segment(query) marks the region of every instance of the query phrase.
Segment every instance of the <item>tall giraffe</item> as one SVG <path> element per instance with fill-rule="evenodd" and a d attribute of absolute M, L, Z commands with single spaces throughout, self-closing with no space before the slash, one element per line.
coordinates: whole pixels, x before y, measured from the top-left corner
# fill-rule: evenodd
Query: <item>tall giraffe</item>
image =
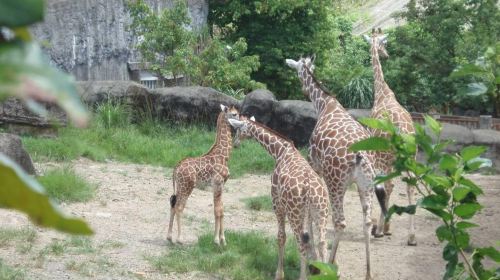
<path fill-rule="evenodd" d="M 348 150 L 351 145 L 363 139 L 370 137 L 370 133 L 346 111 L 334 96 L 330 96 L 327 92 L 315 78 L 312 73 L 313 66 L 310 58 L 301 58 L 298 62 L 287 58 L 286 63 L 292 68 L 296 69 L 302 84 L 303 93 L 310 98 L 318 115 L 318 120 L 310 138 L 309 159 L 314 169 L 324 178 L 329 191 L 329 196 L 333 211 L 334 237 L 330 262 L 335 262 L 336 252 L 346 224 L 343 207 L 343 201 L 347 188 L 352 182 L 356 182 L 363 212 L 363 233 L 365 238 L 366 260 L 366 279 L 371 279 L 370 258 L 370 233 L 372 225 L 371 214 L 371 207 L 373 191 L 375 186 L 375 192 L 383 213 L 385 213 L 385 191 L 383 185 L 372 186 L 376 175 L 375 168 L 375 160 L 373 154 L 366 152 L 355 153 Z"/>
<path fill-rule="evenodd" d="M 382 67 L 380 61 L 380 57 L 389 57 L 385 48 L 386 40 L 387 36 L 383 34 L 379 27 L 378 32 L 373 29 L 371 37 L 364 35 L 365 39 L 370 43 L 371 47 L 372 64 L 374 75 L 374 88 L 375 98 L 372 110 L 371 117 L 379 119 L 388 119 L 394 123 L 399 129 L 400 133 L 411 134 L 415 133 L 413 122 L 411 116 L 407 110 L 399 104 L 394 93 L 385 82 Z M 390 174 L 393 169 L 392 165 L 395 159 L 393 154 L 388 152 L 376 152 L 377 168 L 381 170 L 386 174 Z M 384 235 L 390 235 L 390 223 L 384 223 L 383 217 L 381 216 L 375 233 L 375 237 L 380 237 Z M 417 242 L 415 236 L 414 215 L 409 215 L 409 226 L 408 245 L 416 246 Z M 385 184 L 387 198 L 386 202 L 388 207 L 389 200 L 394 186 L 393 181 L 387 181 Z M 407 193 L 409 205 L 414 204 L 413 195 L 414 197 L 414 188 L 407 184 Z M 373 130 L 373 135 L 378 136 L 387 137 L 387 134 L 379 130 Z"/>
<path fill-rule="evenodd" d="M 223 224 L 223 207 L 222 196 L 223 186 L 229 176 L 228 162 L 232 146 L 231 128 L 228 122 L 229 118 L 238 118 L 239 114 L 236 108 L 233 107 L 229 108 L 221 104 L 221 111 L 218 116 L 217 121 L 217 131 L 215 143 L 207 153 L 201 157 L 189 158 L 184 159 L 174 168 L 173 175 L 173 185 L 174 193 L 170 199 L 171 211 L 167 239 L 172 242 L 172 229 L 175 216 L 177 219 L 177 241 L 180 242 L 181 232 L 181 221 L 182 213 L 188 198 L 195 187 L 201 184 L 209 184 L 213 186 L 214 198 L 214 211 L 215 221 L 214 242 L 219 245 L 226 245 Z"/>
<path fill-rule="evenodd" d="M 275 279 L 284 279 L 283 263 L 286 238 L 285 227 L 285 220 L 288 218 L 300 250 L 301 260 L 300 279 L 306 279 L 306 269 L 307 259 L 311 254 L 316 257 L 313 238 L 312 222 L 318 228 L 318 245 L 319 257 L 322 261 L 326 261 L 326 228 L 328 216 L 328 191 L 322 183 L 320 178 L 301 155 L 299 151 L 294 147 L 293 143 L 265 126 L 243 116 L 240 116 L 239 120 L 228 119 L 232 126 L 238 130 L 243 137 L 252 137 L 262 145 L 277 162 L 271 179 L 272 185 L 271 189 L 272 201 L 278 224 L 278 241 L 279 253 L 278 264 Z M 310 233 L 306 231 L 308 225 Z"/>

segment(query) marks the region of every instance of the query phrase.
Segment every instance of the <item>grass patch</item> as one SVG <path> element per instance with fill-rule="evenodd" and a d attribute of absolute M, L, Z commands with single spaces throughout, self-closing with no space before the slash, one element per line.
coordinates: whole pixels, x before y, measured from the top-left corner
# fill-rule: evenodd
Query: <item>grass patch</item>
<path fill-rule="evenodd" d="M 5 264 L 1 258 L 0 261 L 0 279 L 16 280 L 20 280 L 25 279 L 25 275 L 24 271 L 19 269 L 13 268 Z"/>
<path fill-rule="evenodd" d="M 110 126 L 103 124 L 104 120 L 94 120 L 93 124 L 84 130 L 71 127 L 67 127 L 59 129 L 59 137 L 54 139 L 23 136 L 23 144 L 35 161 L 67 161 L 83 157 L 98 161 L 109 159 L 118 161 L 161 166 L 172 168 L 181 160 L 187 157 L 201 156 L 208 151 L 215 141 L 215 131 L 205 126 L 197 125 L 182 126 L 162 125 L 153 121 L 147 121 L 140 124 L 135 124 Z M 269 173 L 274 167 L 274 160 L 256 141 L 244 141 L 238 149 L 233 149 L 229 165 L 232 178 L 248 173 L 258 174 Z"/>
<path fill-rule="evenodd" d="M 65 168 L 51 170 L 44 175 L 39 177 L 38 180 L 44 187 L 50 197 L 59 202 L 85 202 L 90 200 L 93 196 L 96 188 L 79 176 L 69 167 L 63 167 Z"/>
<path fill-rule="evenodd" d="M 29 227 L 24 227 L 20 229 L 8 228 L 0 228 L 0 247 L 5 247 L 10 245 L 13 243 L 17 243 L 17 249 L 22 253 L 26 253 L 31 249 L 36 238 L 36 232 L 33 228 Z"/>
<path fill-rule="evenodd" d="M 238 232 L 226 231 L 227 246 L 222 248 L 213 244 L 213 234 L 205 234 L 199 237 L 198 242 L 191 246 L 174 245 L 169 250 L 169 252 L 158 257 L 147 257 L 148 261 L 158 270 L 163 273 L 176 272 L 183 273 L 194 270 L 223 275 L 235 280 L 258 279 L 270 279 L 274 278 L 277 264 L 277 242 L 275 238 L 265 237 L 262 233 L 256 232 Z M 288 238 L 286 249 L 285 264 L 285 275 L 286 279 L 297 279 L 299 275 L 300 265 L 300 259 L 294 238 Z"/>
<path fill-rule="evenodd" d="M 273 211 L 272 200 L 272 198 L 268 195 L 262 195 L 264 196 L 260 196 L 247 198 L 242 199 L 242 200 L 245 204 L 246 208 L 251 209 L 249 210 L 264 211 Z"/>
<path fill-rule="evenodd" d="M 54 240 L 39 252 L 39 257 L 42 257 L 48 254 L 50 254 L 58 256 L 66 253 L 75 254 L 87 254 L 94 253 L 98 250 L 93 246 L 91 239 L 87 237 L 79 236 L 73 236 L 64 240 Z"/>

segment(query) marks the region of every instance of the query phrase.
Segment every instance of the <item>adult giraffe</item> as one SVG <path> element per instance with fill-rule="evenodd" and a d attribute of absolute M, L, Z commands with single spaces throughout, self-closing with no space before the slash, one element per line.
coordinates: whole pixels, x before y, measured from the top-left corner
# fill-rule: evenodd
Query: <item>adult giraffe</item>
<path fill-rule="evenodd" d="M 407 110 L 399 104 L 394 93 L 385 82 L 382 67 L 380 61 L 380 57 L 389 57 L 385 48 L 387 40 L 387 36 L 383 34 L 380 28 L 377 31 L 373 28 L 371 37 L 366 35 L 363 37 L 371 44 L 371 50 L 372 64 L 374 75 L 374 104 L 372 110 L 371 117 L 379 119 L 388 119 L 398 127 L 400 133 L 411 134 L 415 133 L 413 122 L 411 116 Z M 386 174 L 390 174 L 393 170 L 394 154 L 387 152 L 376 152 L 376 159 L 377 168 Z M 390 223 L 384 223 L 383 215 L 381 216 L 375 232 L 375 237 L 380 237 L 384 235 L 390 235 Z M 409 215 L 409 231 L 407 244 L 411 246 L 416 246 L 417 242 L 415 236 L 414 215 Z M 392 181 L 385 181 L 386 197 L 387 208 L 389 201 L 394 185 Z M 409 205 L 414 204 L 413 195 L 414 197 L 414 188 L 407 184 L 407 193 Z M 372 133 L 376 136 L 387 137 L 387 134 L 379 130 L 373 130 Z"/>
<path fill-rule="evenodd" d="M 330 262 L 335 262 L 336 252 L 346 224 L 343 209 L 343 200 L 348 187 L 353 181 L 357 184 L 363 212 L 363 231 L 365 239 L 366 257 L 366 279 L 372 279 L 370 265 L 370 234 L 372 225 L 371 212 L 372 197 L 374 188 L 383 213 L 385 213 L 385 191 L 383 185 L 372 186 L 376 175 L 375 168 L 375 159 L 372 153 L 364 152 L 355 153 L 348 150 L 351 145 L 361 140 L 368 138 L 372 135 L 346 111 L 334 96 L 330 96 L 327 92 L 315 78 L 312 73 L 313 66 L 310 58 L 301 58 L 298 62 L 288 58 L 286 62 L 291 68 L 296 69 L 302 84 L 303 93 L 311 100 L 318 115 L 318 120 L 310 138 L 309 161 L 316 172 L 324 178 L 329 192 L 329 196 L 333 211 L 334 237 Z"/>

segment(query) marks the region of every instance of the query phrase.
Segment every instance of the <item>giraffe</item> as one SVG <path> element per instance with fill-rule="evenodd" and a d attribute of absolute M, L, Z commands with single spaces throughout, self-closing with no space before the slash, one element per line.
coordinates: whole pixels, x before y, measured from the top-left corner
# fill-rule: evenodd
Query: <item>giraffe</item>
<path fill-rule="evenodd" d="M 369 132 L 350 115 L 342 106 L 335 97 L 330 95 L 315 78 L 312 72 L 313 66 L 310 58 L 301 58 L 298 62 L 288 58 L 286 62 L 289 67 L 296 69 L 302 84 L 303 93 L 311 100 L 318 115 L 318 120 L 310 138 L 308 159 L 312 166 L 324 179 L 329 191 L 329 196 L 333 211 L 334 236 L 330 260 L 334 264 L 339 243 L 346 225 L 343 207 L 344 196 L 348 186 L 355 181 L 357 185 L 363 213 L 363 232 L 365 240 L 366 266 L 366 279 L 371 279 L 370 256 L 370 231 L 372 226 L 371 213 L 371 206 L 374 189 L 383 213 L 386 213 L 385 202 L 385 192 L 383 184 L 372 186 L 376 175 L 375 168 L 375 160 L 373 154 L 368 152 L 352 152 L 347 149 L 354 143 L 371 136 Z"/>
<path fill-rule="evenodd" d="M 301 259 L 300 279 L 306 279 L 306 262 L 309 257 L 316 258 L 318 254 L 321 261 L 326 261 L 327 250 L 326 245 L 326 228 L 328 217 L 328 191 L 318 176 L 294 146 L 292 142 L 270 129 L 261 124 L 257 123 L 253 117 L 249 119 L 240 115 L 239 120 L 229 119 L 230 124 L 239 131 L 242 137 L 252 137 L 262 145 L 276 161 L 275 168 L 271 180 L 272 185 L 271 189 L 272 201 L 278 224 L 278 264 L 275 279 L 284 279 L 284 272 L 283 268 L 286 237 L 285 228 L 285 220 L 288 219 L 299 247 Z M 315 252 L 312 226 L 313 220 L 318 232 L 318 252 Z M 308 225 L 309 233 L 305 230 Z"/>
<path fill-rule="evenodd" d="M 411 134 L 415 133 L 413 122 L 411 116 L 407 110 L 399 104 L 394 93 L 385 82 L 382 67 L 380 61 L 380 57 L 387 58 L 388 56 L 385 46 L 387 40 L 387 36 L 383 34 L 379 27 L 378 31 L 372 30 L 372 36 L 364 36 L 371 46 L 372 65 L 374 74 L 374 90 L 375 98 L 372 110 L 371 117 L 379 119 L 388 119 L 394 123 L 399 129 L 400 133 Z M 376 152 L 376 162 L 377 168 L 386 174 L 390 174 L 393 170 L 392 166 L 394 159 L 394 155 L 388 152 Z M 390 235 L 390 223 L 385 223 L 382 215 L 374 233 L 374 237 L 381 237 L 385 235 Z M 417 246 L 415 235 L 414 215 L 409 215 L 409 231 L 407 244 L 411 246 Z M 391 180 L 385 183 L 387 208 L 389 201 L 394 185 Z M 409 204 L 414 204 L 414 188 L 407 184 L 407 194 Z M 379 130 L 371 130 L 375 136 L 387 136 L 387 134 Z"/>
<path fill-rule="evenodd" d="M 231 128 L 227 119 L 238 117 L 239 113 L 236 108 L 232 107 L 229 108 L 221 104 L 221 111 L 218 116 L 217 121 L 217 132 L 215 142 L 209 151 L 201 157 L 187 158 L 178 163 L 173 172 L 173 185 L 174 193 L 170 198 L 171 211 L 167 239 L 172 242 L 172 230 L 174 219 L 177 216 L 177 241 L 180 242 L 181 232 L 181 221 L 182 213 L 188 198 L 195 187 L 201 184 L 209 184 L 213 186 L 214 200 L 214 211 L 215 221 L 214 242 L 218 245 L 226 245 L 223 223 L 223 209 L 222 194 L 223 186 L 229 176 L 229 170 L 227 165 L 232 147 L 231 138 Z"/>

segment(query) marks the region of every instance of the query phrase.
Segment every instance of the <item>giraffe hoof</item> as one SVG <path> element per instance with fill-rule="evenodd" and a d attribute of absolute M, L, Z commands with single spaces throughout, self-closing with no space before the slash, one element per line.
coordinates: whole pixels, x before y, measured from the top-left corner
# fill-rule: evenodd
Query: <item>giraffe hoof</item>
<path fill-rule="evenodd" d="M 383 235 L 387 236 L 391 236 L 392 234 L 392 232 L 388 231 L 386 232 L 384 232 Z"/>
<path fill-rule="evenodd" d="M 222 246 L 226 246 L 227 244 L 225 240 L 226 239 L 221 239 L 220 242 L 221 247 Z"/>
<path fill-rule="evenodd" d="M 416 235 L 413 235 L 409 236 L 407 243 L 408 246 L 417 246 L 417 242 L 415 236 Z"/>
<path fill-rule="evenodd" d="M 375 236 L 377 235 L 377 226 L 375 223 L 372 227 L 371 233 L 374 237 Z"/>
<path fill-rule="evenodd" d="M 376 238 L 380 238 L 384 237 L 384 234 L 382 233 L 376 233 L 372 235 Z"/>

